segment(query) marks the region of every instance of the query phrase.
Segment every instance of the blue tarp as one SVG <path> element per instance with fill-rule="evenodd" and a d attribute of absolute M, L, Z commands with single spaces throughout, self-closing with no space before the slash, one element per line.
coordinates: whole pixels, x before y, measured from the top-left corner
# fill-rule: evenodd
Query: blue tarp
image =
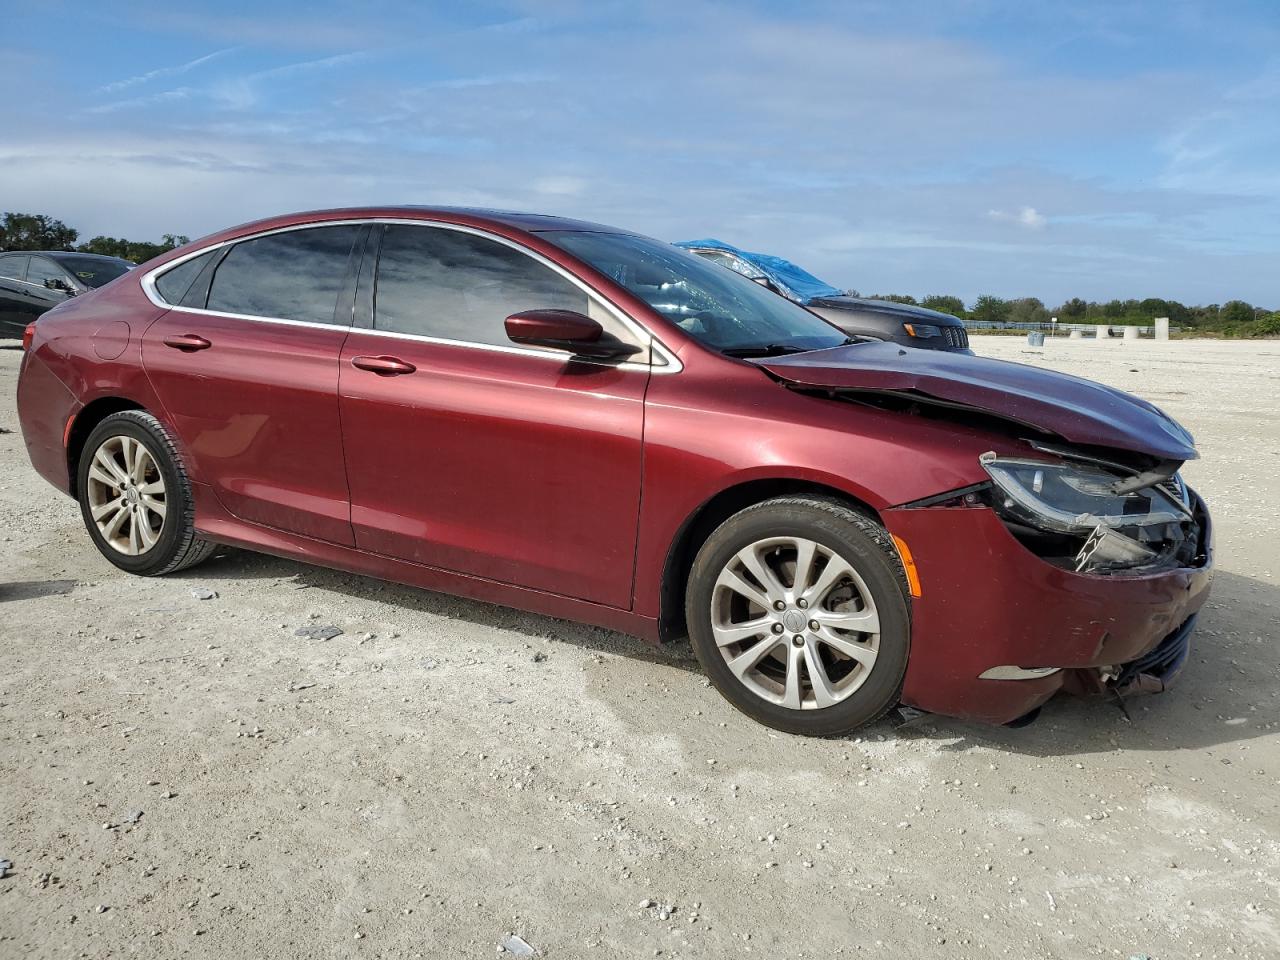
<path fill-rule="evenodd" d="M 734 254 L 751 264 L 783 291 L 803 304 L 817 298 L 843 295 L 843 291 L 825 283 L 795 264 L 779 257 L 745 251 L 715 239 L 677 242 L 673 245 L 683 248 L 715 249 Z"/>

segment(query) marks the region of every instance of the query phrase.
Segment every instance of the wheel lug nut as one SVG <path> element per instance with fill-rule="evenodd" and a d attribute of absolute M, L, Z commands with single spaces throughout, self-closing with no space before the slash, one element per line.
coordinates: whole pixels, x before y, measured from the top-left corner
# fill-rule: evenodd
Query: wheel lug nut
<path fill-rule="evenodd" d="M 793 638 L 793 645 L 797 647 L 803 646 L 804 642 L 804 639 L 802 635 L 795 635 Z"/>
<path fill-rule="evenodd" d="M 803 609 L 807 608 L 808 604 L 807 600 L 802 598 L 798 600 L 797 604 L 799 608 Z"/>
<path fill-rule="evenodd" d="M 785 604 L 782 600 L 778 600 L 774 602 L 774 606 L 775 610 L 780 611 L 785 610 Z"/>
<path fill-rule="evenodd" d="M 775 623 L 772 628 L 772 632 L 775 634 L 780 634 L 784 632 L 784 626 L 780 623 Z"/>
<path fill-rule="evenodd" d="M 816 620 L 809 620 L 809 626 L 810 630 L 814 631 L 818 631 L 820 628 L 820 623 Z"/>

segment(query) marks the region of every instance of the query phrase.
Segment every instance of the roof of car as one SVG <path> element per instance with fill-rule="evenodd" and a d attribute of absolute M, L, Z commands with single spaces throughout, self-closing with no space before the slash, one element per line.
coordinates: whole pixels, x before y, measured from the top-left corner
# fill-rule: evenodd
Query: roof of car
<path fill-rule="evenodd" d="M 78 251 L 58 250 L 0 250 L 0 256 L 9 255 L 34 255 L 52 257 L 70 256 L 127 262 L 117 257 Z"/>
<path fill-rule="evenodd" d="M 530 232 L 564 231 L 583 231 L 613 233 L 628 233 L 617 228 L 597 223 L 550 215 L 483 208 L 413 205 L 386 205 L 313 210 L 280 215 L 232 228 L 233 232 L 240 233 L 325 219 L 357 219 L 398 218 L 430 220 L 476 225 L 498 225 Z"/>

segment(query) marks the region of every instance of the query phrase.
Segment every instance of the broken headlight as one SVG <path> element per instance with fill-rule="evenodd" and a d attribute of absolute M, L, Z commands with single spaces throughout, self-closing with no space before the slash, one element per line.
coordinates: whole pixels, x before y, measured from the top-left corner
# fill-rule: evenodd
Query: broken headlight
<path fill-rule="evenodd" d="M 987 453 L 980 459 L 993 482 L 992 505 L 1024 544 L 1049 560 L 1084 572 L 1145 566 L 1178 559 L 1192 518 L 1181 482 L 1175 477 L 1134 490 L 1124 489 L 1125 475 L 1089 465 L 1000 458 Z"/>
<path fill-rule="evenodd" d="M 1083 465 L 1000 458 L 986 453 L 980 460 L 997 487 L 998 506 L 1024 523 L 1053 532 L 1088 534 L 1100 526 L 1116 529 L 1179 523 L 1189 518 L 1188 510 L 1157 486 L 1121 493 L 1114 492 L 1116 485 L 1126 478 L 1104 470 Z"/>

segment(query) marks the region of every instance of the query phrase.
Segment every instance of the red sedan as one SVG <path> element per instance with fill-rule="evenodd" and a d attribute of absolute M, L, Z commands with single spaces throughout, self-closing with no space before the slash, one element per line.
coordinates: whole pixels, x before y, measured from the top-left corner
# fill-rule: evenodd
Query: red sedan
<path fill-rule="evenodd" d="M 705 672 L 733 705 L 762 722 L 798 734 L 835 735 L 877 718 L 895 705 L 1002 723 L 1027 719 L 1056 691 L 1163 689 L 1179 671 L 1212 575 L 1208 512 L 1176 472 L 1196 452 L 1190 435 L 1151 404 L 1094 383 L 1017 364 L 854 341 L 818 316 L 725 269 L 653 239 L 598 225 L 545 216 L 401 207 L 316 211 L 239 226 L 188 245 L 56 308 L 28 328 L 17 398 L 27 449 L 38 472 L 79 501 L 89 535 L 109 562 L 140 576 L 179 572 L 224 543 L 661 639 L 688 633 Z"/>

